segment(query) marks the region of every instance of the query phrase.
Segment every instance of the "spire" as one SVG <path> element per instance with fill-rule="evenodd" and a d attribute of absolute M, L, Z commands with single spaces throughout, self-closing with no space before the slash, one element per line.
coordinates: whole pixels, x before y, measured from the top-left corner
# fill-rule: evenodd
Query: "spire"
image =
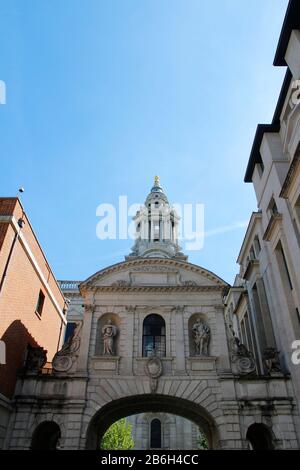
<path fill-rule="evenodd" d="M 160 184 L 160 180 L 159 176 L 155 176 L 153 185 L 150 192 L 147 197 L 144 206 L 142 206 L 133 219 L 136 226 L 136 241 L 131 254 L 126 259 L 134 257 L 145 257 L 174 258 L 187 260 L 187 258 L 180 250 L 178 243 L 178 228 L 179 218 L 175 211 L 170 205 L 167 197 L 163 189 Z"/>

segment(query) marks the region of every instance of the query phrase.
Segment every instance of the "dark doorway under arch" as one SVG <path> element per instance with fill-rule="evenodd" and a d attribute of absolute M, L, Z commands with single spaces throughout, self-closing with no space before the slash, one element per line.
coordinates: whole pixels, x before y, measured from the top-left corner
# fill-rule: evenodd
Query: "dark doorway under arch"
<path fill-rule="evenodd" d="M 253 450 L 270 450 L 274 449 L 274 441 L 271 430 L 265 425 L 260 423 L 253 423 L 248 429 L 246 437 L 250 443 Z"/>
<path fill-rule="evenodd" d="M 157 448 L 155 449 L 161 448 L 161 443 L 162 439 L 161 432 L 161 421 L 156 418 L 151 421 L 150 426 L 150 447 L 153 448 Z"/>
<path fill-rule="evenodd" d="M 206 436 L 211 450 L 218 448 L 218 434 L 214 421 L 211 416 L 203 407 L 185 399 L 166 395 L 154 394 L 146 394 L 144 395 L 138 395 L 119 399 L 111 402 L 102 407 L 92 418 L 88 427 L 86 435 L 86 448 L 92 450 L 99 449 L 102 438 L 109 427 L 115 422 L 127 416 L 142 413 L 151 412 L 176 414 L 193 422 L 202 429 Z"/>
<path fill-rule="evenodd" d="M 45 421 L 40 423 L 37 427 L 33 433 L 31 444 L 31 450 L 56 450 L 61 437 L 61 433 L 60 428 L 58 424 L 52 421 Z"/>

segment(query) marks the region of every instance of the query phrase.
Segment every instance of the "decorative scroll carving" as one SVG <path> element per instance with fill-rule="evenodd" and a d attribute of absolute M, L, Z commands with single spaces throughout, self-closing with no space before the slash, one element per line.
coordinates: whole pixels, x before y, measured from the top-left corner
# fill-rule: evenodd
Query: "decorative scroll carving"
<path fill-rule="evenodd" d="M 67 342 L 62 346 L 61 350 L 56 353 L 53 359 L 52 364 L 54 371 L 59 372 L 66 372 L 70 370 L 77 357 L 76 353 L 79 349 L 80 345 L 80 340 L 79 333 L 82 326 L 82 321 L 76 322 L 76 326 L 73 331 Z"/>
<path fill-rule="evenodd" d="M 25 370 L 30 371 L 34 371 L 38 372 L 39 370 L 43 368 L 47 361 L 47 351 L 45 350 L 41 347 L 31 347 L 29 344 L 28 348 L 28 352 L 26 361 L 25 366 Z"/>
<path fill-rule="evenodd" d="M 272 372 L 281 372 L 281 369 L 279 357 L 279 351 L 277 351 L 276 348 L 269 347 L 271 348 L 266 348 L 263 355 L 263 361 L 268 375 L 271 375 Z"/>
<path fill-rule="evenodd" d="M 209 326 L 203 322 L 199 317 L 192 327 L 193 338 L 195 347 L 195 354 L 201 356 L 208 356 L 209 354 L 209 346 L 211 334 Z"/>
<path fill-rule="evenodd" d="M 115 356 L 114 355 L 114 341 L 116 336 L 118 332 L 118 328 L 112 323 L 112 320 L 108 320 L 106 326 L 105 324 L 102 328 L 103 350 L 103 355 Z"/>
<path fill-rule="evenodd" d="M 155 393 L 157 389 L 158 384 L 158 380 L 161 375 L 163 370 L 162 365 L 160 358 L 155 355 L 156 353 L 154 349 L 152 356 L 149 357 L 145 365 L 145 372 L 148 377 L 149 377 L 150 381 L 150 387 L 151 393 Z"/>
<path fill-rule="evenodd" d="M 235 335 L 233 331 L 233 337 L 230 341 L 231 360 L 234 366 L 236 366 L 237 373 L 244 375 L 249 374 L 255 372 L 256 366 L 254 358 L 253 353 L 246 348 Z"/>

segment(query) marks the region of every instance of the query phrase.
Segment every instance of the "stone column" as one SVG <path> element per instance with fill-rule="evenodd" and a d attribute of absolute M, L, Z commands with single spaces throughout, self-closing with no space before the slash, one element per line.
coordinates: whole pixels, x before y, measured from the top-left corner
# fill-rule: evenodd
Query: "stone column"
<path fill-rule="evenodd" d="M 95 308 L 95 305 L 91 303 L 84 304 L 84 319 L 82 329 L 80 347 L 78 361 L 78 366 L 77 370 L 87 373 L 87 369 L 89 353 L 90 338 L 91 332 L 92 319 Z"/>
<path fill-rule="evenodd" d="M 125 308 L 127 313 L 126 318 L 126 333 L 127 333 L 125 350 L 124 351 L 124 356 L 122 359 L 121 373 L 128 375 L 133 375 L 133 360 L 134 350 L 133 352 L 134 343 L 133 339 L 134 323 L 135 307 L 131 306 L 126 306 Z"/>

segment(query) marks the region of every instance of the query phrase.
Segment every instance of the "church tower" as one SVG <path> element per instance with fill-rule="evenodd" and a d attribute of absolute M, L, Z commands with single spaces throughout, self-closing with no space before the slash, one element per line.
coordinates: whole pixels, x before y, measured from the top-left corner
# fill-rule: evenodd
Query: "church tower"
<path fill-rule="evenodd" d="M 133 219 L 135 223 L 136 233 L 136 240 L 131 254 L 125 258 L 125 260 L 135 258 L 174 258 L 187 261 L 187 257 L 181 252 L 178 242 L 179 232 L 178 234 L 179 221 L 180 219 L 176 212 L 169 203 L 168 199 L 163 189 L 160 184 L 160 180 L 159 176 L 155 176 L 153 187 L 147 197 L 144 204 L 136 214 Z"/>

